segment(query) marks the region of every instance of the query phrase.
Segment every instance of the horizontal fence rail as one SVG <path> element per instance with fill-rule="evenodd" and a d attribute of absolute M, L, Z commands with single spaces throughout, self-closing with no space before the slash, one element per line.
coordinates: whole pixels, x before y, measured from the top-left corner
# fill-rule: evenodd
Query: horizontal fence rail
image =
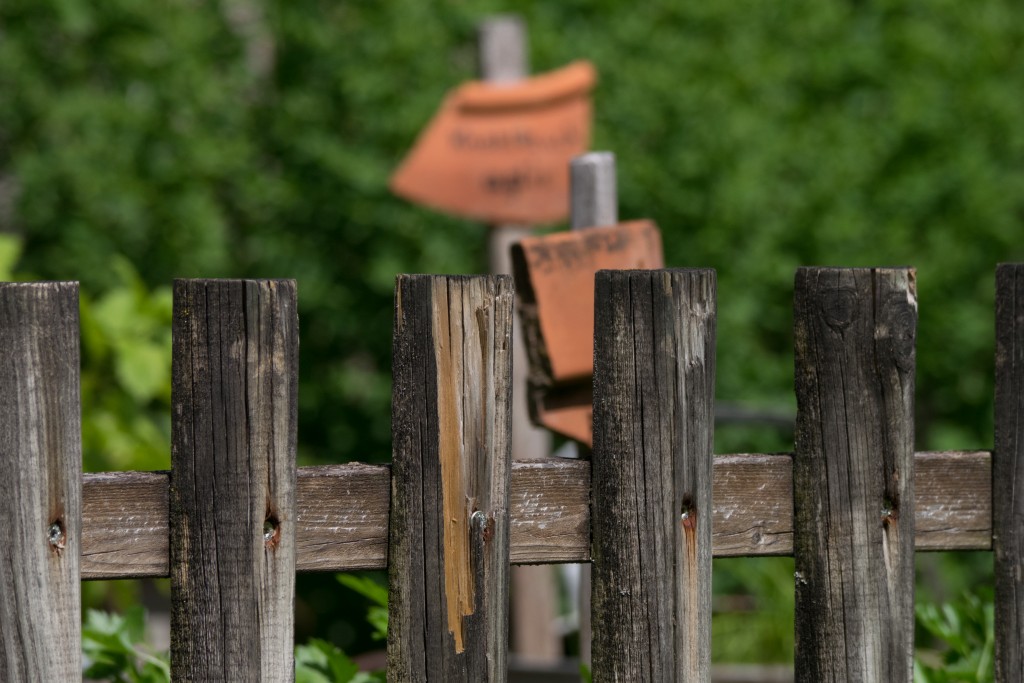
<path fill-rule="evenodd" d="M 296 567 L 298 572 L 386 569 L 390 484 L 390 465 L 352 464 L 300 467 L 297 476 Z M 162 577 L 168 576 L 167 472 L 122 472 L 83 475 L 82 579 Z M 590 463 L 583 460 L 515 461 L 512 465 L 510 501 L 511 562 L 515 564 L 590 562 Z M 785 454 L 718 455 L 713 462 L 713 552 L 715 557 L 792 555 L 792 458 Z M 915 547 L 917 551 L 992 550 L 991 455 L 989 451 L 918 452 L 915 457 Z"/>

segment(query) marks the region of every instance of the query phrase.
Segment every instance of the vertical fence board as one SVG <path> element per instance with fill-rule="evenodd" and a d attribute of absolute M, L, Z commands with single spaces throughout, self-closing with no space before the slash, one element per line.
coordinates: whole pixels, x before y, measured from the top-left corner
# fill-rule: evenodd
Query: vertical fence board
<path fill-rule="evenodd" d="M 601 271 L 596 275 L 595 306 L 594 447 L 592 460 L 593 668 L 595 681 L 706 681 L 710 680 L 712 453 L 715 352 L 715 273 L 710 270 L 670 270 L 666 271 Z"/>
<path fill-rule="evenodd" d="M 802 268 L 797 272 L 795 298 L 795 380 L 798 409 L 794 463 L 794 550 L 796 569 L 796 674 L 799 681 L 912 681 L 914 621 L 913 402 L 917 308 L 914 270 Z"/>
<path fill-rule="evenodd" d="M 992 458 L 992 538 L 995 567 L 995 677 L 996 683 L 1008 683 L 1024 680 L 1024 655 L 1021 641 L 1024 636 L 1024 495 L 1017 497 L 1014 492 L 1024 489 L 1024 264 L 1002 264 L 997 268 L 995 373 L 996 381 L 995 426 L 995 446 Z"/>
<path fill-rule="evenodd" d="M 389 553 L 389 603 L 388 676 L 393 681 L 481 682 L 506 680 L 507 616 L 509 550 L 508 493 L 510 474 L 510 400 L 512 288 L 510 276 L 470 277 L 400 276 L 396 284 L 393 372 L 393 458 Z"/>
<path fill-rule="evenodd" d="M 170 496 L 170 561 L 172 585 L 172 678 L 185 681 L 284 681 L 293 679 L 295 536 L 295 481 L 298 331 L 295 281 L 177 280 L 174 289 L 172 396 L 172 466 Z"/>
<path fill-rule="evenodd" d="M 80 424 L 78 283 L 50 283 L 22 284 L 0 283 L 0 514 L 7 532 L 0 560 L 0 681 L 81 681 L 80 612 L 81 429 Z"/>

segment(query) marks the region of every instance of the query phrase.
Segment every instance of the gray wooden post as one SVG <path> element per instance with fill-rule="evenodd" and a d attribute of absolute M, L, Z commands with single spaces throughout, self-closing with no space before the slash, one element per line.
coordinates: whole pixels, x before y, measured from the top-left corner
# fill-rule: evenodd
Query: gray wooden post
<path fill-rule="evenodd" d="M 482 79 L 498 83 L 513 83 L 526 77 L 529 71 L 529 64 L 525 23 L 520 16 L 506 14 L 488 17 L 478 24 L 478 70 Z"/>
<path fill-rule="evenodd" d="M 712 458 L 715 352 L 716 278 L 712 269 L 644 271 L 602 271 L 597 274 L 595 296 L 594 441 L 592 468 L 593 666 L 595 681 L 710 681 Z"/>
<path fill-rule="evenodd" d="M 613 226 L 618 223 L 618 209 L 616 163 L 614 152 L 599 151 L 585 153 L 574 158 L 570 164 L 570 192 L 571 200 L 570 222 L 572 230 Z"/>
<path fill-rule="evenodd" d="M 1003 264 L 998 267 L 996 276 L 995 447 L 992 457 L 992 539 L 995 567 L 995 682 L 1010 683 L 1024 680 L 1024 567 L 1024 496 L 1017 496 L 1014 492 L 1024 490 L 1024 264 Z"/>
<path fill-rule="evenodd" d="M 82 679 L 80 578 L 81 456 L 79 365 L 79 314 L 78 283 L 68 282 L 0 284 L 0 502 L 0 512 L 6 531 L 3 551 L 0 555 L 0 681 L 78 682 Z"/>
<path fill-rule="evenodd" d="M 798 408 L 793 471 L 797 681 L 908 682 L 912 680 L 914 617 L 914 492 L 913 403 L 917 306 L 914 270 L 906 269 L 851 269 L 801 268 L 795 278 L 795 379 Z"/>
<path fill-rule="evenodd" d="M 511 644 L 515 654 L 524 660 L 540 663 L 557 661 L 562 656 L 561 639 L 554 626 L 557 610 L 557 592 L 552 568 L 540 566 L 518 566 L 511 569 L 513 630 Z M 514 15 L 496 15 L 485 19 L 478 26 L 478 68 L 481 79 L 498 84 L 511 84 L 526 77 L 529 72 L 527 29 L 522 17 Z M 551 436 L 548 430 L 533 426 L 529 418 L 528 393 L 525 388 L 529 365 L 522 339 L 521 326 L 516 311 L 513 329 L 512 398 L 512 460 L 533 460 L 549 456 L 551 451 Z M 490 273 L 495 274 L 511 274 L 510 250 L 513 244 L 533 234 L 533 226 L 507 224 L 491 226 L 489 237 Z"/>
<path fill-rule="evenodd" d="M 614 153 L 606 151 L 597 151 L 579 155 L 570 162 L 570 224 L 572 231 L 613 226 L 618 223 L 617 177 L 616 160 Z M 592 612 L 591 608 L 592 576 L 590 564 L 580 567 L 579 634 L 580 659 L 588 665 L 592 659 Z M 576 443 L 577 452 L 583 455 L 586 448 Z"/>
<path fill-rule="evenodd" d="M 295 513 L 298 328 L 295 281 L 177 280 L 174 287 L 172 394 L 172 468 L 170 490 L 170 567 L 172 591 L 171 677 L 177 681 L 284 681 L 293 680 L 295 544 Z"/>
<path fill-rule="evenodd" d="M 389 599 L 388 676 L 391 681 L 481 682 L 506 680 L 507 618 L 509 551 L 510 412 L 511 331 L 513 294 L 510 276 L 404 276 L 396 281 L 392 407 L 393 453 L 389 551 Z"/>

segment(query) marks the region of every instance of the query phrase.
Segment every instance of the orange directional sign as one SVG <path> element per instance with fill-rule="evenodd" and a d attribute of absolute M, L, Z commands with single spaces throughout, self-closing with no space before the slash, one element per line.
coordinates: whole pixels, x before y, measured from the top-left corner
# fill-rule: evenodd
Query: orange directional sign
<path fill-rule="evenodd" d="M 596 79 L 594 68 L 587 62 L 576 62 L 559 70 L 511 84 L 500 85 L 481 81 L 468 82 L 447 95 L 440 109 L 390 180 L 390 188 L 398 195 L 445 212 L 493 223 L 547 223 L 566 219 L 569 205 L 568 170 L 570 160 L 588 149 L 591 123 L 590 91 Z"/>
<path fill-rule="evenodd" d="M 592 442 L 591 401 L 591 379 L 593 372 L 594 316 L 594 275 L 600 269 L 653 269 L 664 267 L 661 238 L 657 227 L 652 221 L 638 220 L 611 227 L 564 232 L 524 239 L 513 247 L 513 267 L 526 348 L 530 363 L 531 415 L 535 421 L 555 431 L 588 445 Z"/>

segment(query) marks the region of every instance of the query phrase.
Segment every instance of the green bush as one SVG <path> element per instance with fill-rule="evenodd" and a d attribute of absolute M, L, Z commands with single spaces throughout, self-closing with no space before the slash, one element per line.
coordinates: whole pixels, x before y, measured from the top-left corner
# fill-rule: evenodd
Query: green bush
<path fill-rule="evenodd" d="M 77 278 L 97 294 L 121 282 L 110 258 L 121 253 L 153 288 L 167 286 L 172 276 L 298 276 L 303 320 L 302 453 L 313 460 L 387 458 L 389 342 L 393 277 L 399 271 L 469 272 L 483 269 L 484 227 L 414 208 L 388 194 L 386 179 L 449 87 L 473 75 L 473 26 L 494 4 L 394 2 L 326 5 L 308 0 L 168 6 L 158 13 L 126 0 L 12 0 L 1 7 L 0 80 L 8 94 L 0 104 L 0 185 L 18 188 L 12 210 L 0 222 L 26 236 L 25 269 L 44 277 Z M 618 152 L 622 216 L 653 216 L 663 228 L 669 264 L 715 266 L 719 274 L 719 398 L 758 405 L 792 404 L 790 332 L 793 270 L 800 265 L 917 265 L 921 299 L 918 409 L 921 447 L 969 447 L 990 444 L 993 270 L 996 261 L 1022 258 L 1018 239 L 1024 180 L 1022 37 L 1024 9 L 1008 0 L 896 0 L 834 4 L 802 0 L 784 5 L 735 0 L 701 5 L 655 2 L 640 12 L 620 2 L 512 3 L 529 21 L 534 69 L 543 71 L 582 56 L 597 63 L 595 146 Z M 771 448 L 723 430 L 718 450 Z"/>
<path fill-rule="evenodd" d="M 111 683 L 168 683 L 171 679 L 168 653 L 156 653 L 145 643 L 145 610 L 140 607 L 133 607 L 120 614 L 112 614 L 88 609 L 83 627 L 82 646 L 85 663 L 83 678 L 107 681 Z M 295 647 L 295 683 L 381 683 L 385 680 L 383 672 L 361 672 L 356 664 L 337 646 L 319 639 L 312 639 L 306 644 Z"/>

